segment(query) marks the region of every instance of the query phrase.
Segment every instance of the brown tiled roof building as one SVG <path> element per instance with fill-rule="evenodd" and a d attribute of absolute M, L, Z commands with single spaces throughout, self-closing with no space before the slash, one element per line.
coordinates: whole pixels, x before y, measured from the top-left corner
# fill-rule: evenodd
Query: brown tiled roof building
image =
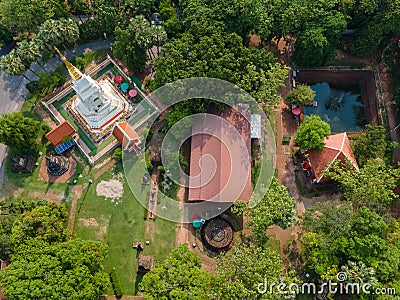
<path fill-rule="evenodd" d="M 66 120 L 65 119 L 62 123 L 46 134 L 45 137 L 54 145 L 52 146 L 57 146 L 61 144 L 64 137 L 68 136 L 72 137 L 76 132 L 76 131 L 70 123 Z"/>
<path fill-rule="evenodd" d="M 190 168 L 190 185 L 188 197 L 189 202 L 203 201 L 222 202 L 233 202 L 237 200 L 249 201 L 252 193 L 251 174 L 251 147 L 250 124 L 250 115 L 248 109 L 241 112 L 248 116 L 247 120 L 238 110 L 231 108 L 227 108 L 225 113 L 221 114 L 219 118 L 195 119 L 192 132 Z M 226 126 L 224 120 L 233 125 L 241 136 L 241 140 L 232 135 L 232 126 Z M 208 132 L 198 134 L 198 132 Z"/>
<path fill-rule="evenodd" d="M 336 134 L 324 139 L 324 148 L 320 151 L 314 149 L 307 151 L 308 158 L 317 183 L 323 182 L 329 180 L 329 178 L 326 178 L 323 174 L 324 171 L 328 170 L 334 161 L 338 160 L 342 162 L 349 160 L 355 169 L 359 169 L 356 159 L 350 145 L 350 142 L 346 133 L 339 133 L 341 134 Z"/>

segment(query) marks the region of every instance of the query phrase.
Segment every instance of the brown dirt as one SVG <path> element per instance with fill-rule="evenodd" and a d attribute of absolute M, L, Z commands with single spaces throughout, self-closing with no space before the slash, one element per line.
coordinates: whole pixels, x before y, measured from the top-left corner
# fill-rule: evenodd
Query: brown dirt
<path fill-rule="evenodd" d="M 94 179 L 95 180 L 99 178 L 99 177 L 111 168 L 116 164 L 116 160 L 112 159 L 106 163 L 96 174 L 95 172 Z"/>
<path fill-rule="evenodd" d="M 42 192 L 36 191 L 30 191 L 29 194 L 29 198 L 38 199 L 45 199 L 46 201 L 53 202 L 57 204 L 61 204 L 64 196 L 64 194 L 60 194 L 58 195 L 51 193 Z M 17 198 L 18 197 L 21 195 L 24 190 L 25 189 L 18 189 L 13 193 L 13 197 Z"/>
<path fill-rule="evenodd" d="M 70 191 L 70 193 L 73 193 L 73 200 L 71 206 L 68 223 L 67 229 L 73 232 L 75 220 L 76 210 L 77 201 L 82 197 L 83 190 L 87 185 L 86 183 L 85 185 L 73 186 L 69 187 Z"/>
<path fill-rule="evenodd" d="M 43 158 L 40 166 L 40 170 L 38 176 L 38 180 L 49 182 L 68 182 L 73 175 L 75 174 L 76 168 L 76 161 L 71 157 L 73 156 L 69 156 L 68 159 L 70 163 L 69 168 L 65 173 L 60 176 L 54 176 L 48 173 L 46 164 L 47 160 Z"/>
<path fill-rule="evenodd" d="M 57 125 L 50 116 L 49 113 L 48 113 L 43 109 L 41 105 L 36 105 L 35 110 L 38 114 L 42 120 L 44 122 L 50 126 L 51 128 L 55 128 Z"/>
<path fill-rule="evenodd" d="M 98 196 L 103 196 L 107 198 L 116 199 L 120 198 L 123 196 L 124 190 L 122 182 L 119 181 L 114 179 L 112 179 L 108 181 L 102 181 L 96 185 L 96 192 Z"/>
<path fill-rule="evenodd" d="M 84 219 L 86 218 L 79 218 L 79 222 L 81 222 L 82 223 L 84 227 L 88 227 L 93 226 L 95 227 L 99 226 L 99 225 L 96 219 L 94 218 Z"/>
<path fill-rule="evenodd" d="M 111 157 L 105 159 L 103 159 L 105 160 L 101 163 L 96 164 L 93 168 L 94 169 L 99 169 L 108 163 L 111 159 Z"/>

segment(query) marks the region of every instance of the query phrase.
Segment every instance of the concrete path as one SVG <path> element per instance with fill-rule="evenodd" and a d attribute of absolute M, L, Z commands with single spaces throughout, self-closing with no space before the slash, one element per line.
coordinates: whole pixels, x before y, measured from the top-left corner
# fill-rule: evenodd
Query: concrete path
<path fill-rule="evenodd" d="M 0 114 L 2 114 L 21 111 L 22 106 L 25 98 L 30 92 L 24 87 L 28 80 L 22 76 L 11 76 L 0 70 Z M 110 48 L 111 41 L 107 40 L 100 40 L 93 42 L 84 44 L 72 49 L 66 51 L 60 47 L 60 49 L 68 59 L 71 59 L 82 54 L 97 50 Z M 0 144 L 0 186 L 2 186 L 4 174 L 4 165 L 7 149 L 5 145 Z M 55 57 L 44 64 L 45 71 L 52 72 L 63 62 L 57 57 Z M 27 70 L 24 75 L 32 80 L 38 80 L 37 76 L 29 70 Z M 36 63 L 31 65 L 31 69 L 38 73 L 44 70 Z M 0 50 L 0 56 L 8 53 L 12 49 L 8 48 L 4 48 Z"/>

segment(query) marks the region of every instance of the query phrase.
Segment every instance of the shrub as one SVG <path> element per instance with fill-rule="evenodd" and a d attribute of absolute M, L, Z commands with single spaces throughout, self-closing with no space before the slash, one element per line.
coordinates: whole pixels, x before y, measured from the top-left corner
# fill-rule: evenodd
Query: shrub
<path fill-rule="evenodd" d="M 122 295 L 123 295 L 121 286 L 116 270 L 115 266 L 111 271 L 110 274 L 111 282 L 113 287 L 114 293 L 116 297 L 122 297 Z"/>
<path fill-rule="evenodd" d="M 122 149 L 119 147 L 115 149 L 113 153 L 113 158 L 117 160 L 121 160 L 122 158 Z"/>
<path fill-rule="evenodd" d="M 38 91 L 39 81 L 30 81 L 32 82 L 28 82 L 25 86 L 28 90 L 30 93 L 34 93 Z"/>

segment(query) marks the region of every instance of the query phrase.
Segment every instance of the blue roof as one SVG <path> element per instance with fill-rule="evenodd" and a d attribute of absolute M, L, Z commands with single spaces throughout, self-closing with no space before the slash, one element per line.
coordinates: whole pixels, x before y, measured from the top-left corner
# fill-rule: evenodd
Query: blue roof
<path fill-rule="evenodd" d="M 73 139 L 68 142 L 63 143 L 55 148 L 55 150 L 57 154 L 60 154 L 69 149 L 76 144 L 74 139 L 73 141 Z"/>

